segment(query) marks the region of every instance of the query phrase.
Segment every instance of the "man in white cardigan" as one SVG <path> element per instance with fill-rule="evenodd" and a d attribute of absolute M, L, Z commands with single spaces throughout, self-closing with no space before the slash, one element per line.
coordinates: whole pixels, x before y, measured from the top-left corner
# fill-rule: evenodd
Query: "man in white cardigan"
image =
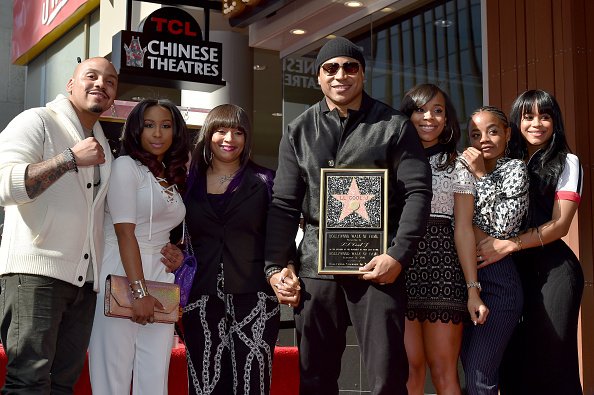
<path fill-rule="evenodd" d="M 118 77 L 113 65 L 104 58 L 91 58 L 79 64 L 67 84 L 68 97 L 60 95 L 44 107 L 29 109 L 15 117 L 0 135 L 0 205 L 5 207 L 5 221 L 0 253 L 0 335 L 8 360 L 6 382 L 2 393 L 18 394 L 71 394 L 83 367 L 94 315 L 99 267 L 102 258 L 104 205 L 112 158 L 107 140 L 98 121 L 100 114 L 111 106 L 116 96 Z"/>

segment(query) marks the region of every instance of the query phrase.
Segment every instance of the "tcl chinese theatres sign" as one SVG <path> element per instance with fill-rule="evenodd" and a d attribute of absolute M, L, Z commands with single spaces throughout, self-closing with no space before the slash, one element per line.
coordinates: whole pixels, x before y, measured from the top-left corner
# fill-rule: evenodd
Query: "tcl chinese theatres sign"
<path fill-rule="evenodd" d="M 203 41 L 201 27 L 190 14 L 180 8 L 172 7 L 164 7 L 153 12 L 147 17 L 137 31 L 121 31 L 112 37 L 112 61 L 123 82 L 174 88 L 197 90 L 211 92 L 227 84 L 222 78 L 222 43 Z"/>
<path fill-rule="evenodd" d="M 65 32 L 82 20 L 86 15 L 99 6 L 100 0 L 14 0 L 13 7 L 13 26 L 11 59 L 13 63 L 22 65 L 26 64 L 56 40 Z"/>

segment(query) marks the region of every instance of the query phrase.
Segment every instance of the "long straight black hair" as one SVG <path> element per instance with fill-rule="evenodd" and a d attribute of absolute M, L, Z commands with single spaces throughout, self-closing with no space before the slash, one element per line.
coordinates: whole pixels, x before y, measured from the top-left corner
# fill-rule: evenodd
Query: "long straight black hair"
<path fill-rule="evenodd" d="M 513 103 L 510 114 L 510 121 L 512 125 L 512 139 L 510 143 L 511 156 L 519 159 L 528 160 L 528 146 L 520 131 L 521 122 L 525 114 L 532 113 L 536 111 L 540 114 L 547 114 L 552 118 L 553 124 L 553 135 L 539 155 L 535 155 L 534 160 L 538 163 L 533 167 L 542 182 L 548 185 L 556 184 L 560 176 L 564 169 L 567 153 L 571 152 L 566 139 L 562 114 L 559 105 L 554 96 L 547 92 L 542 90 L 528 90 L 517 97 Z"/>

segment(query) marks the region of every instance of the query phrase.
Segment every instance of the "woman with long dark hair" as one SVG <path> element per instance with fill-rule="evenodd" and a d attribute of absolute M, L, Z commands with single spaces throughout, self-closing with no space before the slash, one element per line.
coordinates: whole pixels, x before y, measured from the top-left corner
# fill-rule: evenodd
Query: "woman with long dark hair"
<path fill-rule="evenodd" d="M 578 315 L 584 284 L 584 278 L 581 266 L 576 256 L 561 238 L 567 234 L 581 198 L 582 186 L 582 169 L 578 158 L 571 153 L 567 143 L 561 111 L 556 99 L 550 94 L 541 90 L 530 90 L 521 94 L 513 103 L 510 118 L 514 128 L 516 145 L 512 151 L 515 156 L 527 163 L 530 177 L 530 201 L 527 228 L 519 237 L 523 251 L 512 255 L 520 274 L 524 293 L 524 306 L 521 319 L 508 346 L 502 365 L 501 382 L 502 394 L 582 394 L 579 374 L 577 336 Z M 514 244 L 507 240 L 488 238 L 478 244 L 477 253 L 487 265 L 514 251 Z"/>
<path fill-rule="evenodd" d="M 416 129 L 430 163 L 432 171 L 433 195 L 431 205 L 431 213 L 427 228 L 427 233 L 421 242 L 411 264 L 405 271 L 408 301 L 405 328 L 405 344 L 409 365 L 409 377 L 407 384 L 409 394 L 424 394 L 426 364 L 429 366 L 433 383 L 439 394 L 461 394 L 457 368 L 463 332 L 463 323 L 468 320 L 470 312 L 474 322 L 483 324 L 489 311 L 481 300 L 478 289 L 473 285 L 477 283 L 477 271 L 473 244 L 466 248 L 472 255 L 461 254 L 463 259 L 458 259 L 454 231 L 455 207 L 459 199 L 465 199 L 458 175 L 462 169 L 457 159 L 458 155 L 456 147 L 460 137 L 460 130 L 455 109 L 448 95 L 435 84 L 422 84 L 412 88 L 405 94 L 400 108 L 411 120 Z"/>
<path fill-rule="evenodd" d="M 182 260 L 177 259 L 175 265 L 164 265 L 162 252 L 168 245 L 171 230 L 184 220 L 185 210 L 181 194 L 185 188 L 189 147 L 187 130 L 182 115 L 174 104 L 167 100 L 146 99 L 137 104 L 128 116 L 122 135 L 120 156 L 113 162 L 107 199 L 107 208 L 105 220 L 105 252 L 100 274 L 100 289 L 89 349 L 90 373 L 93 392 L 99 394 L 129 394 L 131 383 L 133 394 L 166 394 L 168 387 L 168 371 L 174 332 L 173 324 L 154 323 L 154 310 L 162 307 L 161 302 L 151 295 L 146 287 L 146 280 L 174 283 L 174 276 L 171 272 Z M 111 274 L 126 276 L 133 296 L 131 320 L 104 316 L 105 278 Z"/>
<path fill-rule="evenodd" d="M 267 215 L 274 175 L 272 171 L 257 165 L 250 158 L 253 134 L 247 114 L 242 108 L 231 104 L 223 104 L 210 111 L 200 132 L 198 142 L 193 150 L 185 202 L 187 209 L 186 221 L 195 254 L 198 259 L 198 269 L 182 316 L 188 360 L 189 394 L 268 394 L 270 389 L 272 360 L 279 327 L 280 311 L 277 299 L 266 280 L 264 269 L 264 245 Z"/>

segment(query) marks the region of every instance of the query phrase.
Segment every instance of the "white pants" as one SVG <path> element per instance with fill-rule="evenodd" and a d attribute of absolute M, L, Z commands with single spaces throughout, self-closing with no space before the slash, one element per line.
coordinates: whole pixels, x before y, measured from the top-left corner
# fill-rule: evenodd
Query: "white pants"
<path fill-rule="evenodd" d="M 120 274 L 121 263 L 119 268 L 109 268 L 104 265 L 100 278 L 100 292 L 97 298 L 96 310 L 89 348 L 89 367 L 92 390 L 94 395 L 129 395 L 131 382 L 133 389 L 132 395 L 168 394 L 168 375 L 174 331 L 174 325 L 159 323 L 141 325 L 133 322 L 128 319 L 108 317 L 104 316 L 105 279 L 108 273 Z M 149 275 L 145 269 L 145 277 Z M 147 260 L 143 255 L 143 262 Z M 158 278 L 159 282 L 165 279 Z M 110 260 L 105 259 L 104 264 Z"/>

